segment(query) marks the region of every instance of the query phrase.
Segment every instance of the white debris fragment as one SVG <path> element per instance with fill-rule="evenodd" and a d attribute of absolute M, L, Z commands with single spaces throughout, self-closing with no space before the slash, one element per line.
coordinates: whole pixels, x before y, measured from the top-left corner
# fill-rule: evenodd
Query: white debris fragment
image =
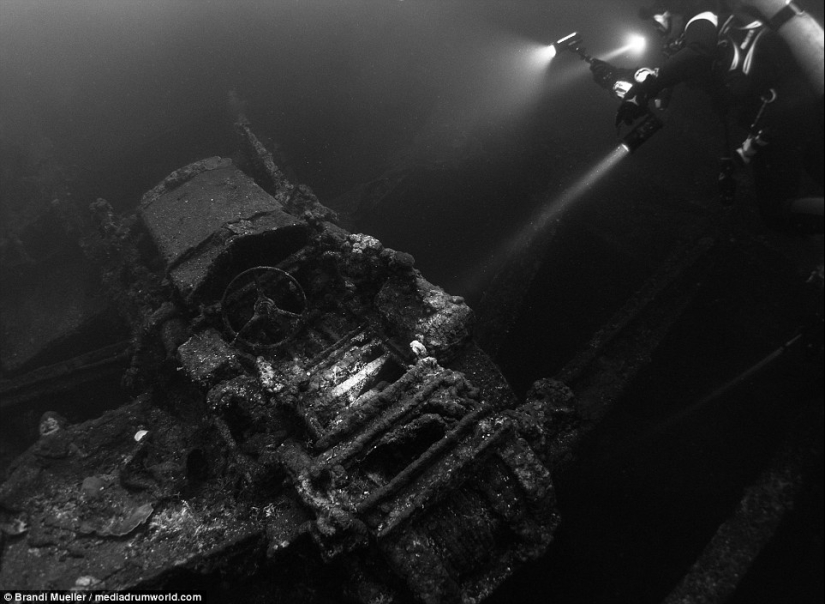
<path fill-rule="evenodd" d="M 412 351 L 417 357 L 422 358 L 427 356 L 427 350 L 425 346 L 421 342 L 417 340 L 410 341 L 410 347 Z"/>
<path fill-rule="evenodd" d="M 260 355 L 256 360 L 259 376 L 261 383 L 266 390 L 270 392 L 275 392 L 280 390 L 275 371 L 272 365 L 262 357 Z"/>
<path fill-rule="evenodd" d="M 90 575 L 84 575 L 86 576 L 81 576 L 76 579 L 75 584 L 71 589 L 71 591 L 84 591 L 95 587 L 101 584 L 101 581 L 95 577 Z"/>

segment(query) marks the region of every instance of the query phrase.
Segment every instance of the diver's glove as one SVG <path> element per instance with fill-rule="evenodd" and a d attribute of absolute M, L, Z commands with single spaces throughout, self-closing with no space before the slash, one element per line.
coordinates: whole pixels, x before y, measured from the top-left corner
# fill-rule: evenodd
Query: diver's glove
<path fill-rule="evenodd" d="M 629 125 L 649 112 L 648 105 L 649 101 L 659 93 L 660 89 L 658 84 L 656 75 L 650 73 L 640 82 L 635 83 L 625 94 L 617 112 L 615 124 L 618 128 L 622 123 Z"/>

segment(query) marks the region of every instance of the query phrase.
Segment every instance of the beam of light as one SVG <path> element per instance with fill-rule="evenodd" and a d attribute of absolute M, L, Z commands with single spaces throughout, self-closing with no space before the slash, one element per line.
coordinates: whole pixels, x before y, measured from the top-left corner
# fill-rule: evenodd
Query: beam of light
<path fill-rule="evenodd" d="M 468 103 L 480 123 L 492 124 L 502 119 L 509 120 L 525 114 L 533 105 L 539 101 L 546 82 L 548 67 L 555 54 L 555 48 L 551 45 L 525 43 L 522 39 L 498 39 L 494 46 L 495 53 L 484 63 L 484 71 L 477 81 L 479 87 Z"/>
<path fill-rule="evenodd" d="M 503 241 L 482 265 L 466 276 L 459 290 L 470 294 L 480 291 L 487 275 L 494 276 L 499 267 L 507 260 L 529 248 L 532 241 L 543 234 L 563 213 L 609 173 L 623 158 L 631 153 L 625 146 L 619 145 L 560 194 L 543 202 L 525 225 L 510 237 Z"/>
<path fill-rule="evenodd" d="M 634 56 L 640 56 L 644 51 L 646 47 L 646 37 L 636 34 L 632 34 L 627 39 L 626 44 L 610 52 L 602 58 L 607 61 L 608 61 L 629 53 Z"/>
<path fill-rule="evenodd" d="M 557 50 L 554 46 L 512 35 L 499 34 L 486 42 L 485 47 L 475 54 L 467 68 L 473 76 L 458 82 L 436 106 L 428 121 L 418 133 L 416 146 L 411 155 L 432 162 L 435 157 L 440 162 L 462 161 L 493 131 L 529 115 L 539 102 L 546 100 L 548 79 L 552 78 L 554 90 L 558 74 L 547 69 Z M 575 67 L 577 75 L 588 72 L 579 65 L 569 65 L 564 67 Z"/>
<path fill-rule="evenodd" d="M 645 37 L 641 35 L 637 34 L 632 34 L 629 38 L 628 44 L 631 48 L 630 47 L 630 52 L 637 55 L 641 55 L 645 50 L 647 45 L 647 41 Z"/>
<path fill-rule="evenodd" d="M 552 43 L 548 45 L 538 45 L 528 51 L 528 61 L 532 68 L 541 71 L 547 68 L 550 63 L 557 53 L 556 48 Z"/>

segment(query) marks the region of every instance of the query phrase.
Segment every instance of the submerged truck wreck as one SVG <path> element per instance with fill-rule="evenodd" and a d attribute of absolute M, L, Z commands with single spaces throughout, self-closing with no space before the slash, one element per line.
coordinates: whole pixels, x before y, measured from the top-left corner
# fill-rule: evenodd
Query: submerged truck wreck
<path fill-rule="evenodd" d="M 1 295 L 0 458 L 9 468 L 0 487 L 0 588 L 75 590 L 199 590 L 222 602 L 470 602 L 557 601 L 724 602 L 750 577 L 750 569 L 806 492 L 821 532 L 822 404 L 822 287 L 788 271 L 762 241 L 700 219 L 629 298 L 623 297 L 581 349 L 518 397 L 506 368 L 545 351 L 531 350 L 516 360 L 506 346 L 536 273 L 570 234 L 606 243 L 594 220 L 579 226 L 570 216 L 503 267 L 475 309 L 426 280 L 410 254 L 387 248 L 371 236 L 347 231 L 307 187 L 290 183 L 243 118 L 236 124 L 240 153 L 197 161 L 175 171 L 146 193 L 136 211 L 121 216 L 102 198 L 86 209 L 58 199 L 16 239 L 3 240 L 1 271 L 23 283 L 19 291 Z M 9 461 L 12 436 L 26 445 Z M 672 439 L 663 454 L 649 443 Z M 708 392 L 692 403 L 684 394 Z M 696 349 L 715 353 L 696 360 Z M 755 379 L 775 371 L 781 379 Z"/>
<path fill-rule="evenodd" d="M 121 222 L 102 199 L 95 204 L 95 227 L 69 217 L 87 255 L 101 269 L 103 287 L 132 331 L 126 378 L 134 400 L 95 419 L 71 425 L 58 413 L 46 412 L 41 419 L 39 440 L 14 462 L 0 492 L 3 533 L 0 585 L 17 589 L 216 589 L 226 599 L 279 601 L 480 602 L 523 563 L 544 553 L 559 522 L 550 475 L 551 447 L 553 414 L 565 415 L 565 394 L 521 407 L 494 364 L 472 341 L 473 313 L 462 300 L 425 281 L 410 255 L 385 248 L 371 236 L 344 232 L 308 188 L 288 183 L 244 121 L 237 126 L 246 150 L 242 157 L 205 159 L 175 171 L 144 196 L 136 216 Z M 9 388 L 7 401 L 26 396 Z"/>

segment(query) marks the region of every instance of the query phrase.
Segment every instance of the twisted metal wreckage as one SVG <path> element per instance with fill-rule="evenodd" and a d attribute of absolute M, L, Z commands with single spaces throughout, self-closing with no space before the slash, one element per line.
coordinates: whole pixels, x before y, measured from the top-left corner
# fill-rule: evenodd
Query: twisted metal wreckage
<path fill-rule="evenodd" d="M 470 341 L 472 314 L 464 302 L 427 282 L 413 266 L 412 256 L 384 248 L 376 239 L 343 231 L 307 188 L 287 183 L 247 126 L 238 124 L 247 147 L 248 169 L 266 185 L 268 193 L 229 159 L 210 158 L 175 171 L 141 200 L 138 225 L 119 224 L 103 201 L 96 202 L 99 230 L 81 235 L 87 254 L 103 265 L 104 282 L 136 331 L 129 377 L 143 393 L 133 402 L 80 425 L 66 425 L 56 413 L 43 416 L 40 439 L 18 462 L 0 492 L 6 523 L 1 583 L 22 588 L 104 587 L 108 589 L 168 586 L 190 573 L 231 572 L 237 581 L 266 562 L 274 567 L 310 548 L 325 562 L 343 561 L 358 599 L 369 601 L 397 592 L 425 600 L 482 599 L 524 559 L 537 556 L 548 544 L 557 521 L 548 469 L 520 433 L 523 411 L 513 410 L 515 399 L 491 362 Z M 160 258 L 161 271 L 141 265 L 137 241 L 144 230 Z M 295 575 L 285 574 L 281 590 L 295 591 Z"/>
<path fill-rule="evenodd" d="M 201 587 L 245 597 L 275 597 L 277 601 L 323 601 L 338 593 L 359 602 L 480 602 L 521 566 L 547 551 L 559 522 L 552 476 L 638 372 L 695 294 L 696 271 L 712 246 L 706 239 L 674 256 L 560 375 L 564 381 L 540 380 L 521 404 L 487 354 L 475 343 L 472 312 L 465 302 L 424 280 L 410 255 L 383 247 L 374 237 L 344 231 L 308 188 L 288 182 L 245 122 L 236 124 L 243 150 L 236 160 L 212 157 L 180 168 L 143 196 L 137 215 L 121 221 L 103 199 L 92 205 L 93 226 L 61 204 L 52 208 L 101 276 L 103 292 L 131 333 L 130 341 L 112 343 L 72 360 L 28 372 L 37 351 L 4 357 L 22 377 L 4 381 L 2 395 L 7 412 L 123 373 L 136 398 L 87 422 L 69 424 L 54 411 L 42 415 L 39 440 L 14 462 L 0 493 L 3 532 L 0 584 L 17 588 L 110 589 Z"/>

